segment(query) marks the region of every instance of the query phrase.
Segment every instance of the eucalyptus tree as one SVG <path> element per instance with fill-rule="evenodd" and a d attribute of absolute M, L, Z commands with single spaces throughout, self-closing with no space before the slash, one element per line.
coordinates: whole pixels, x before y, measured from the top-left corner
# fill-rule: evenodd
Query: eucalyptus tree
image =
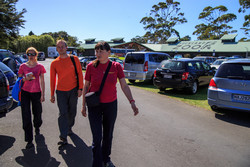
<path fill-rule="evenodd" d="M 147 30 L 144 36 L 149 43 L 166 43 L 167 39 L 171 36 L 174 35 L 180 37 L 179 33 L 174 27 L 178 24 L 182 24 L 187 22 L 186 18 L 184 17 L 184 13 L 180 12 L 180 2 L 175 1 L 171 0 L 166 0 L 166 2 L 160 2 L 156 5 L 153 5 L 151 10 L 149 16 L 143 17 L 140 22 L 144 25 L 144 29 Z"/>
<path fill-rule="evenodd" d="M 131 39 L 131 42 L 144 43 L 146 43 L 147 42 L 145 38 L 146 37 L 142 37 L 137 35 L 137 36 Z"/>
<path fill-rule="evenodd" d="M 188 35 L 186 36 L 185 36 L 181 38 L 180 37 L 180 41 L 191 41 L 191 37 Z"/>
<path fill-rule="evenodd" d="M 249 12 L 244 16 L 245 22 L 244 20 L 243 27 L 240 29 L 244 30 L 244 32 L 249 38 L 250 36 L 250 14 L 249 10 L 246 10 L 250 8 L 250 1 L 248 0 L 239 0 L 240 6 L 241 6 L 239 10 L 239 13 L 242 13 L 240 12 L 245 13 L 247 11 Z"/>
<path fill-rule="evenodd" d="M 238 32 L 235 30 L 230 30 L 233 28 L 227 24 L 232 21 L 233 21 L 238 18 L 237 17 L 235 14 L 231 13 L 226 13 L 228 10 L 225 6 L 221 5 L 220 6 L 214 7 L 214 8 L 210 6 L 205 7 L 201 13 L 199 15 L 198 19 L 202 20 L 203 22 L 204 23 L 195 26 L 196 30 L 196 31 L 193 32 L 193 35 L 197 35 L 198 36 L 197 38 L 201 40 L 202 39 L 218 39 L 222 37 L 223 35 Z"/>
<path fill-rule="evenodd" d="M 19 32 L 19 28 L 24 26 L 25 19 L 24 21 L 23 19 L 23 15 L 26 11 L 26 9 L 22 9 L 22 11 L 17 11 L 16 6 L 15 6 L 18 1 L 19 0 L 0 0 L 0 43 L 0 48 L 5 48 L 10 49 L 8 48 L 12 45 L 12 41 L 18 37 Z"/>
<path fill-rule="evenodd" d="M 49 35 L 53 37 L 56 42 L 58 39 L 65 39 L 63 40 L 67 41 L 68 46 L 73 46 L 77 47 L 80 45 L 76 42 L 78 41 L 77 37 L 70 36 L 67 32 L 63 31 L 58 31 L 60 32 L 48 32 L 41 34 L 44 35 Z"/>

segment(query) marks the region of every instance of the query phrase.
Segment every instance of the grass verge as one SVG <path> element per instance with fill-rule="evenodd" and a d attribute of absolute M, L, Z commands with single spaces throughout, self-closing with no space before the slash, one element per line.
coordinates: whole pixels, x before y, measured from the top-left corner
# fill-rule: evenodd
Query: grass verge
<path fill-rule="evenodd" d="M 128 79 L 127 81 L 128 85 L 131 86 L 137 87 L 145 90 L 160 94 L 181 101 L 194 106 L 202 108 L 207 110 L 211 110 L 211 109 L 207 102 L 207 86 L 199 87 L 199 88 L 198 92 L 194 95 L 189 94 L 184 91 L 179 91 L 171 89 L 166 89 L 166 91 L 165 92 L 161 91 L 154 86 L 151 82 L 136 82 L 133 84 L 129 83 Z"/>

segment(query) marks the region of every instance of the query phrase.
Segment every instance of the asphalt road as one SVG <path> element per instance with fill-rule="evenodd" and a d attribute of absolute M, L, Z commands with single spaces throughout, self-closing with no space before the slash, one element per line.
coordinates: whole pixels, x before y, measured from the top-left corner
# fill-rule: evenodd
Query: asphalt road
<path fill-rule="evenodd" d="M 111 159 L 117 167 L 216 167 L 250 167 L 250 114 L 230 112 L 226 114 L 217 114 L 213 112 L 191 106 L 162 95 L 131 87 L 132 92 L 140 111 L 139 115 L 134 117 L 128 101 L 127 101 L 118 84 L 118 103 L 119 110 L 114 135 Z M 46 88 L 46 100 L 43 104 L 43 124 L 41 128 L 41 135 L 35 136 L 35 150 L 25 150 L 24 133 L 22 128 L 21 111 L 20 107 L 13 108 L 6 117 L 0 118 L 0 167 L 14 167 L 18 166 L 33 167 L 62 167 L 66 166 L 73 167 L 91 167 L 91 143 L 92 139 L 88 119 L 83 117 L 80 112 L 82 103 L 80 98 L 78 102 L 78 111 L 74 128 L 75 135 L 68 139 L 69 143 L 64 151 L 59 152 L 57 145 L 59 133 L 57 121 L 58 113 L 57 105 L 50 103 L 49 99 L 50 95 L 49 80 L 49 68 L 52 58 L 45 61 L 38 61 L 45 66 L 47 73 L 45 74 Z"/>

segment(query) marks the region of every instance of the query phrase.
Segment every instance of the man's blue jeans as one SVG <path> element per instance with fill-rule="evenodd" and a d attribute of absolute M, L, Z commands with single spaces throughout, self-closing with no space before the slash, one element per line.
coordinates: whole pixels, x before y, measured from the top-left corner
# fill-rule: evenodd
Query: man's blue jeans
<path fill-rule="evenodd" d="M 92 151 L 93 153 L 93 162 L 92 167 L 102 167 L 102 164 L 110 161 L 110 157 L 112 144 L 113 132 L 116 119 L 117 115 L 117 100 L 113 101 L 115 102 L 107 103 L 102 103 L 97 107 L 88 107 L 88 115 L 91 129 L 93 137 Z"/>
<path fill-rule="evenodd" d="M 68 139 L 67 138 L 68 130 L 72 128 L 75 122 L 75 118 L 77 110 L 77 101 L 78 99 L 77 88 L 75 88 L 69 91 L 62 91 L 56 90 L 57 98 L 57 104 L 59 109 L 59 113 L 58 122 L 60 133 L 60 138 Z"/>

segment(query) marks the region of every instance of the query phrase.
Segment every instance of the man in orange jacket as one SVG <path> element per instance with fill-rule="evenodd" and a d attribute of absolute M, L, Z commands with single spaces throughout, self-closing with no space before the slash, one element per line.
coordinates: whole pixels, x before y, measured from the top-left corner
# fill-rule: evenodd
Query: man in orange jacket
<path fill-rule="evenodd" d="M 52 61 L 50 69 L 50 78 L 51 98 L 50 100 L 53 104 L 55 102 L 55 98 L 54 94 L 56 89 L 57 104 L 59 109 L 59 113 L 58 122 L 60 133 L 60 137 L 59 135 L 60 140 L 58 143 L 59 147 L 67 144 L 67 135 L 73 134 L 72 129 L 73 125 L 74 125 L 77 108 L 77 103 L 78 97 L 82 96 L 83 80 L 83 76 L 80 62 L 77 56 L 73 56 L 77 70 L 79 83 L 77 84 L 75 69 L 74 65 L 70 57 L 67 53 L 67 45 L 66 41 L 62 40 L 58 40 L 56 45 L 58 53 L 59 53 L 59 57 Z M 56 85 L 56 78 L 58 78 L 57 83 L 57 88 Z"/>

